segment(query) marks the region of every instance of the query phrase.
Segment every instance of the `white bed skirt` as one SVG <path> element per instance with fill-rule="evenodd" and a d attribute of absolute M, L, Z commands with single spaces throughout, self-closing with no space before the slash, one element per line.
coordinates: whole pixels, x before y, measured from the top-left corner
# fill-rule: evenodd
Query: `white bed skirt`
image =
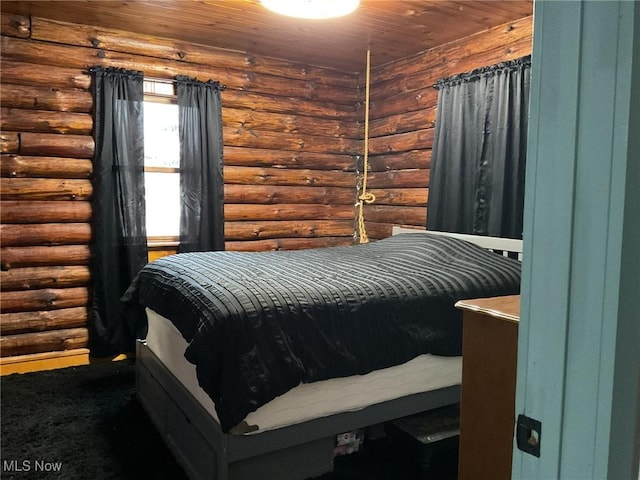
<path fill-rule="evenodd" d="M 248 425 L 256 428 L 249 434 L 266 431 L 346 411 L 355 411 L 374 404 L 413 394 L 461 384 L 462 357 L 446 357 L 426 354 L 419 356 L 404 364 L 372 372 L 368 374 L 332 379 L 300 385 L 249 414 L 244 420 Z M 186 387 L 203 407 L 217 420 L 214 403 L 198 384 L 195 366 L 183 358 L 187 343 L 172 323 L 152 310 L 147 309 L 148 326 L 147 345 L 182 385 Z"/>

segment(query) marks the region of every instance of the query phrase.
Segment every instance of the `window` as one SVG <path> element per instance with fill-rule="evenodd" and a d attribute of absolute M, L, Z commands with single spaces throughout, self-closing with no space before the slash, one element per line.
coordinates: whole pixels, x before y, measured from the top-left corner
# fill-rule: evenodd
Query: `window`
<path fill-rule="evenodd" d="M 180 206 L 179 182 L 180 174 L 179 113 L 174 83 L 150 80 L 144 80 L 144 126 L 146 221 L 147 236 L 150 243 L 161 244 L 171 244 L 178 241 L 179 234 Z"/>

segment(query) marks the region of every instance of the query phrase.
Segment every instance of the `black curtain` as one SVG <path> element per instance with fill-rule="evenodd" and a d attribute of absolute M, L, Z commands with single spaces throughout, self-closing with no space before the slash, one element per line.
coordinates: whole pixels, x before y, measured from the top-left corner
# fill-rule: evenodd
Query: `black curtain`
<path fill-rule="evenodd" d="M 134 350 L 135 330 L 125 322 L 119 300 L 137 273 L 147 262 L 147 249 L 145 219 L 143 126 L 143 77 L 141 72 L 112 68 L 94 67 L 89 70 L 93 75 L 95 152 L 93 169 L 93 210 L 94 242 L 91 299 L 91 311 L 89 323 L 90 347 L 92 356 L 108 356 Z"/>
<path fill-rule="evenodd" d="M 182 201 L 180 220 L 180 235 L 179 252 L 224 250 L 223 197 L 223 149 L 221 112 L 220 83 L 211 81 L 203 82 L 181 76 L 176 77 L 179 112 L 180 158 L 180 193 Z"/>
<path fill-rule="evenodd" d="M 530 56 L 519 59 L 484 68 L 438 81 L 435 86 L 438 90 L 438 100 L 436 126 L 432 156 L 427 219 L 427 229 L 522 239 L 522 221 L 524 197 L 524 179 L 530 79 Z"/>

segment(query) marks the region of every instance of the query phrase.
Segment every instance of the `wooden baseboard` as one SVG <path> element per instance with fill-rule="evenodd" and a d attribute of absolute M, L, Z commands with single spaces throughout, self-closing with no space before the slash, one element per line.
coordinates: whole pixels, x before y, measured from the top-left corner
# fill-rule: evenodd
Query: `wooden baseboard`
<path fill-rule="evenodd" d="M 100 361 L 114 361 L 123 360 L 131 357 L 131 355 L 125 354 L 120 355 L 106 359 L 95 359 L 91 358 L 89 349 L 83 348 L 64 351 L 40 353 L 8 357 L 0 358 L 0 376 L 16 373 L 25 373 L 39 371 L 50 370 L 75 366 L 86 365 Z"/>

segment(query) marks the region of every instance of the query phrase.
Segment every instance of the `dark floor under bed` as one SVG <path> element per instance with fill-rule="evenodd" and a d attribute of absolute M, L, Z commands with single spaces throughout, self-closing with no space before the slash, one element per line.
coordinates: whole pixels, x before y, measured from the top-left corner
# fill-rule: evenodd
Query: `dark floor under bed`
<path fill-rule="evenodd" d="M 4 479 L 139 479 L 146 478 L 180 480 L 186 478 L 137 400 L 135 394 L 135 362 L 107 362 L 46 372 L 1 377 L 1 440 L 2 458 L 0 475 Z M 455 439 L 426 446 L 389 424 L 384 436 L 379 428 L 374 439 L 367 439 L 358 452 L 335 458 L 335 471 L 317 478 L 321 480 L 375 480 L 456 479 L 457 447 Z"/>

